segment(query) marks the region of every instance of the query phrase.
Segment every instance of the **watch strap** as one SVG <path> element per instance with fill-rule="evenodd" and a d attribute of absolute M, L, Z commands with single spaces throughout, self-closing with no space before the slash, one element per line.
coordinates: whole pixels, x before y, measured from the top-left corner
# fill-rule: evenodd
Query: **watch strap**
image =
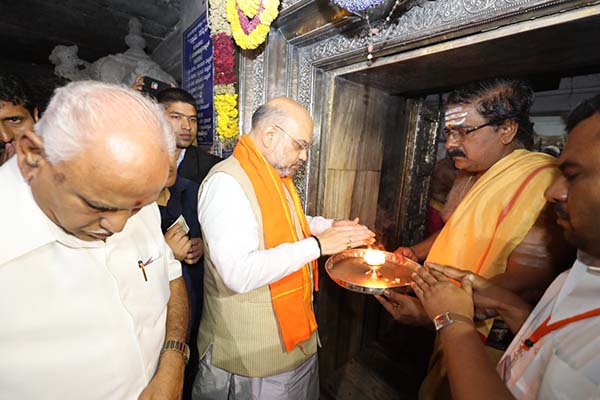
<path fill-rule="evenodd" d="M 185 343 L 177 340 L 170 339 L 166 340 L 161 351 L 161 355 L 166 351 L 172 350 L 178 352 L 183 356 L 185 364 L 187 364 L 189 360 L 190 352 L 189 346 Z"/>

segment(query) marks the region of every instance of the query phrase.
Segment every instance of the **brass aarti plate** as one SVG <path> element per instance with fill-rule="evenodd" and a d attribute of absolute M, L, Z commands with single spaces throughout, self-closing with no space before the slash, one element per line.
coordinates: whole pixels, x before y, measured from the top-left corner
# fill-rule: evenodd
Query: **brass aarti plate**
<path fill-rule="evenodd" d="M 329 258 L 325 264 L 325 268 L 330 277 L 338 284 L 346 289 L 360 293 L 377 295 L 382 294 L 385 289 L 398 289 L 408 291 L 411 280 L 411 275 L 419 266 L 419 264 L 411 260 L 390 252 L 380 251 L 384 256 L 382 265 L 370 265 L 365 261 L 364 257 L 369 249 L 351 249 L 339 253 Z"/>

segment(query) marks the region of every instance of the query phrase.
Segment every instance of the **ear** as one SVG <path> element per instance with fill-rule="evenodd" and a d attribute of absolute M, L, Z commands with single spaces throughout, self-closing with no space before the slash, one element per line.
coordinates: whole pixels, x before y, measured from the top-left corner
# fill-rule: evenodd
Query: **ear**
<path fill-rule="evenodd" d="M 505 121 L 499 128 L 500 139 L 503 145 L 507 145 L 513 142 L 519 127 L 518 123 L 515 121 L 509 120 L 511 121 Z"/>
<path fill-rule="evenodd" d="M 34 122 L 36 122 L 37 123 L 39 119 L 39 111 L 38 107 L 35 107 L 33 111 L 33 118 Z"/>
<path fill-rule="evenodd" d="M 48 162 L 45 156 L 44 145 L 41 137 L 31 131 L 27 131 L 15 139 L 18 165 L 25 180 L 30 181 L 35 175 L 43 164 Z"/>
<path fill-rule="evenodd" d="M 274 126 L 267 126 L 262 132 L 261 139 L 263 146 L 267 149 L 272 148 L 275 142 L 276 133 L 277 133 Z"/>

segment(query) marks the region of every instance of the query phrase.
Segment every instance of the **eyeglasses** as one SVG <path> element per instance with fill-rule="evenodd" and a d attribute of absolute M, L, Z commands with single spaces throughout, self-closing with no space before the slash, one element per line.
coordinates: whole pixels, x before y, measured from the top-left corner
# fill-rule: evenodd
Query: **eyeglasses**
<path fill-rule="evenodd" d="M 491 122 L 489 122 L 473 127 L 464 129 L 458 128 L 445 128 L 443 132 L 443 139 L 447 141 L 448 139 L 452 138 L 454 141 L 461 142 L 464 140 L 467 135 L 485 127 L 493 125 Z"/>
<path fill-rule="evenodd" d="M 303 140 L 299 140 L 295 138 L 288 133 L 281 127 L 280 126 L 275 124 L 273 126 L 279 129 L 290 138 L 293 140 L 296 146 L 299 151 L 307 151 L 310 149 L 311 143 L 309 143 Z"/>

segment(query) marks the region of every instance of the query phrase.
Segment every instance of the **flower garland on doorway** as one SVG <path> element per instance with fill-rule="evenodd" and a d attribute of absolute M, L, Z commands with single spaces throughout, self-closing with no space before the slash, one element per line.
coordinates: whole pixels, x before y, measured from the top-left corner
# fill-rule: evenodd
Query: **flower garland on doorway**
<path fill-rule="evenodd" d="M 213 49 L 214 75 L 214 105 L 216 114 L 217 134 L 223 148 L 229 150 L 235 145 L 239 136 L 237 101 L 238 96 L 235 90 L 235 62 L 231 28 L 227 20 L 225 0 L 210 0 L 209 19 Z"/>
<path fill-rule="evenodd" d="M 233 36 L 237 45 L 243 49 L 255 49 L 265 41 L 270 29 L 270 25 L 273 21 L 278 16 L 279 0 L 226 0 L 226 10 L 227 18 L 231 25 Z"/>

